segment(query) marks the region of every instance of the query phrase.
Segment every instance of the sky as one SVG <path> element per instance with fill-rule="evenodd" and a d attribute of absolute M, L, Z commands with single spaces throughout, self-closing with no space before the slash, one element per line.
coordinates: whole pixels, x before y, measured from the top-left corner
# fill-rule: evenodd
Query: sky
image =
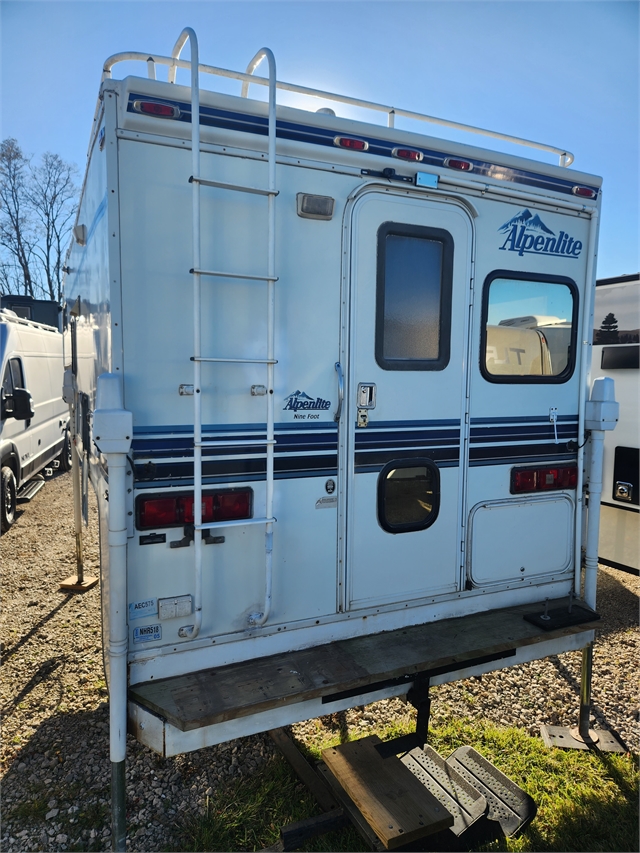
<path fill-rule="evenodd" d="M 198 36 L 201 62 L 242 71 L 259 48 L 270 47 L 276 56 L 277 79 L 392 105 L 565 148 L 575 155 L 574 169 L 603 177 L 603 201 L 597 274 L 600 279 L 639 271 L 639 0 L 367 0 L 336 2 L 332 0 L 198 0 L 0 0 L 0 138 L 15 137 L 25 153 L 37 157 L 48 150 L 77 165 L 82 176 L 104 58 L 128 50 L 169 55 L 182 27 L 191 26 Z M 554 162 L 554 156 L 397 118 L 396 126 Z M 122 72 L 146 76 L 146 66 L 126 64 Z M 263 97 L 264 87 L 253 87 L 250 95 Z M 367 121 L 385 120 L 378 114 L 367 114 Z"/>

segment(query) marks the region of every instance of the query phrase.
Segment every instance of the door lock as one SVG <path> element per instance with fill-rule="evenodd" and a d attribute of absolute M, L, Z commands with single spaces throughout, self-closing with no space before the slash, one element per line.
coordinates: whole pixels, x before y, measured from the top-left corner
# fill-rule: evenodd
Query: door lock
<path fill-rule="evenodd" d="M 375 408 L 376 402 L 376 385 L 373 383 L 359 383 L 357 391 L 357 427 L 364 428 L 368 426 L 369 410 Z"/>

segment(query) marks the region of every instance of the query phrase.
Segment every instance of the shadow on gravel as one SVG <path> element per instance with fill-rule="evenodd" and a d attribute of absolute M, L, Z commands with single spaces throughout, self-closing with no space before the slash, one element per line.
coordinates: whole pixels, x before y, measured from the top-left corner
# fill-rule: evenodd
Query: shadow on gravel
<path fill-rule="evenodd" d="M 0 656 L 0 662 L 4 664 L 26 643 L 57 614 L 63 607 L 72 602 L 74 598 L 74 594 L 67 594 L 63 600 L 55 607 L 34 624 L 29 631 L 12 645 L 7 647 L 3 647 Z"/>
<path fill-rule="evenodd" d="M 108 722 L 108 705 L 105 701 L 96 710 L 57 715 L 44 721 L 31 737 L 28 744 L 16 755 L 3 779 L 3 836 L 8 832 L 12 835 L 27 829 L 32 840 L 39 837 L 42 850 L 59 849 L 63 842 L 69 850 L 98 850 L 104 848 L 104 834 L 109 826 L 109 790 L 110 776 Z M 59 835 L 67 835 L 67 841 L 54 843 Z M 41 669 L 51 663 L 46 662 Z"/>
<path fill-rule="evenodd" d="M 598 625 L 596 635 L 603 636 L 638 626 L 638 596 L 622 582 L 622 579 L 628 580 L 629 574 L 620 572 L 620 579 L 616 576 L 619 570 L 609 569 L 605 571 L 599 571 L 596 609 L 600 613 L 602 620 Z"/>
<path fill-rule="evenodd" d="M 68 658 L 65 654 L 51 658 L 40 665 L 33 676 L 24 686 L 20 691 L 0 712 L 3 718 L 9 716 L 19 703 L 23 701 L 38 684 L 47 679 L 62 665 L 67 662 Z"/>

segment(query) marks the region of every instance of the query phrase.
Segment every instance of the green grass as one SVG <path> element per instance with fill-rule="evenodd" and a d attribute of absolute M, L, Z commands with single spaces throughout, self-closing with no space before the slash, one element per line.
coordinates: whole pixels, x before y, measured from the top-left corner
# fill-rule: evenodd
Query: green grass
<path fill-rule="evenodd" d="M 636 756 L 545 748 L 541 739 L 529 736 L 520 728 L 497 728 L 487 723 L 454 720 L 432 727 L 429 742 L 445 758 L 458 746 L 470 745 L 532 796 L 538 807 L 537 817 L 519 837 L 504 839 L 480 849 L 510 851 L 638 851 L 638 770 Z M 275 754 L 254 777 L 238 780 L 216 793 L 208 802 L 208 815 L 191 821 L 184 829 L 184 849 L 192 851 L 218 851 L 259 850 L 278 841 L 280 826 L 320 813 L 320 809 L 284 759 Z M 347 829 L 312 840 L 301 849 L 311 851 L 352 851 L 368 849 L 353 829 Z M 299 745 L 311 760 L 319 758 L 322 749 L 340 743 L 340 733 L 327 734 L 325 729 L 308 747 Z M 383 740 L 405 733 L 409 728 L 400 724 L 376 732 Z"/>

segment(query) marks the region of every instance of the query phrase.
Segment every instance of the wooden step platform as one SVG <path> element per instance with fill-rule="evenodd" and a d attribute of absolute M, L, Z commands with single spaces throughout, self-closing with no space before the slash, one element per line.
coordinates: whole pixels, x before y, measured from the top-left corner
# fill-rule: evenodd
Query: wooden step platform
<path fill-rule="evenodd" d="M 584 646 L 592 639 L 594 624 L 565 626 L 553 631 L 544 631 L 524 619 L 525 614 L 544 610 L 543 604 L 530 604 L 409 627 L 209 669 L 178 676 L 135 684 L 129 688 L 129 699 L 180 731 L 185 732 L 312 699 L 327 703 L 406 683 L 408 688 L 418 673 L 432 678 L 445 673 L 463 673 L 494 660 L 497 668 L 522 648 L 545 644 L 545 651 L 537 654 L 533 647 L 523 659 L 532 659 L 558 651 L 548 644 L 556 638 L 565 640 L 561 651 Z M 567 598 L 548 603 L 555 607 L 566 606 Z"/>
<path fill-rule="evenodd" d="M 452 826 L 454 822 L 453 816 L 407 767 L 395 755 L 383 759 L 374 747 L 382 741 L 374 735 L 362 739 L 324 750 L 322 756 L 325 764 L 378 837 L 386 849 L 393 849 Z"/>

